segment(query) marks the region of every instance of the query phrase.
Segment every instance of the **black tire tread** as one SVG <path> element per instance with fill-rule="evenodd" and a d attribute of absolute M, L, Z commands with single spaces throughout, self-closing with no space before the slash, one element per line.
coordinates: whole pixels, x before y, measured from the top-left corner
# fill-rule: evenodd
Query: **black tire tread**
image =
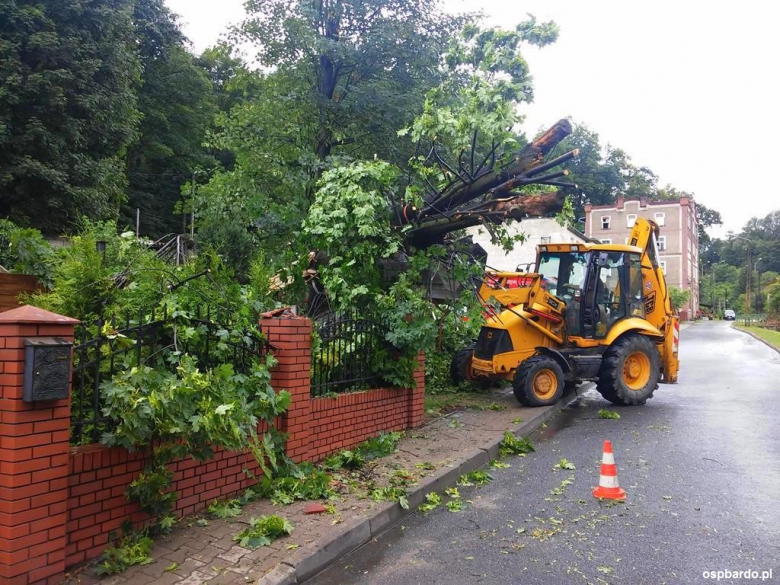
<path fill-rule="evenodd" d="M 563 393 L 563 371 L 559 364 L 551 358 L 546 356 L 532 356 L 521 363 L 518 367 L 513 380 L 513 391 L 516 398 L 521 405 L 528 407 L 535 407 L 553 404 L 559 400 Z M 542 403 L 527 391 L 528 382 L 528 378 L 540 363 L 544 363 L 548 368 L 554 370 L 559 380 L 559 388 L 553 400 L 546 403 Z"/>
<path fill-rule="evenodd" d="M 647 337 L 637 334 L 629 334 L 615 341 L 604 355 L 596 387 L 599 393 L 607 400 L 613 404 L 627 406 L 642 405 L 652 398 L 654 391 L 659 387 L 660 371 L 660 357 L 655 347 Z M 631 390 L 623 385 L 622 364 L 627 355 L 639 349 L 644 351 L 649 357 L 651 365 L 651 377 L 645 390 L 641 393 Z"/>
<path fill-rule="evenodd" d="M 466 370 L 470 367 L 470 362 L 473 356 L 474 346 L 469 346 L 458 351 L 453 357 L 450 366 L 450 376 L 451 380 L 454 384 L 458 385 L 464 382 L 469 382 L 479 388 L 485 388 L 489 386 L 491 382 L 488 378 L 480 379 L 469 378 L 466 374 Z"/>

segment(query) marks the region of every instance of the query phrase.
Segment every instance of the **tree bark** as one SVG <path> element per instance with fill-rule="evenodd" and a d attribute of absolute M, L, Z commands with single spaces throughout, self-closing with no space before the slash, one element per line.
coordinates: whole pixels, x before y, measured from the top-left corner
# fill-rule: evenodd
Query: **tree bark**
<path fill-rule="evenodd" d="M 416 247 L 423 248 L 442 242 L 444 237 L 451 232 L 482 224 L 484 222 L 499 224 L 509 219 L 519 221 L 527 217 L 544 217 L 562 211 L 565 197 L 561 191 L 545 193 L 520 195 L 514 197 L 487 202 L 472 210 L 454 213 L 450 218 L 443 217 L 433 218 L 422 223 L 408 233 L 408 241 Z"/>

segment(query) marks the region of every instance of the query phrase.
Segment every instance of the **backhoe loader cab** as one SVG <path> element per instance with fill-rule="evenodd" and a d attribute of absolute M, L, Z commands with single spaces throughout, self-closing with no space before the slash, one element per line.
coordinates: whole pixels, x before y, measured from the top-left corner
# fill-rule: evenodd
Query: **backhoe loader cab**
<path fill-rule="evenodd" d="M 478 384 L 503 379 L 512 381 L 516 397 L 524 405 L 541 406 L 555 403 L 562 396 L 564 385 L 597 379 L 597 388 L 606 399 L 616 404 L 642 404 L 651 397 L 660 379 L 675 383 L 678 369 L 677 346 L 679 325 L 670 302 L 664 276 L 657 259 L 658 225 L 641 218 L 636 222 L 628 245 L 574 244 L 550 244 L 537 247 L 536 273 L 487 271 L 479 292 L 480 300 L 485 308 L 486 321 L 474 346 L 463 350 L 454 357 L 451 370 L 454 381 L 470 380 Z"/>

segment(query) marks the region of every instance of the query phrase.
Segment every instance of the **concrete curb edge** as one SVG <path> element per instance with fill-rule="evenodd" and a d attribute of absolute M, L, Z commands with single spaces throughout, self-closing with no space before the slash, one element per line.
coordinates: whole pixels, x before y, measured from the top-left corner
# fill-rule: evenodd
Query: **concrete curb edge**
<path fill-rule="evenodd" d="M 731 328 L 746 334 L 747 334 L 757 340 L 766 345 L 771 349 L 775 350 L 776 352 L 780 353 L 780 349 L 776 347 L 766 340 L 749 331 L 734 325 Z"/>
<path fill-rule="evenodd" d="M 356 549 L 377 537 L 415 511 L 431 491 L 441 491 L 456 484 L 461 475 L 486 466 L 492 460 L 497 458 L 501 437 L 473 450 L 465 457 L 423 479 L 408 495 L 409 509 L 405 511 L 398 503 L 388 502 L 375 508 L 372 514 L 350 525 L 348 530 L 329 542 L 321 544 L 315 551 L 297 551 L 291 559 L 282 562 L 276 567 L 258 579 L 255 585 L 298 585 L 313 577 Z M 513 432 L 517 437 L 524 437 L 529 435 L 579 398 L 585 392 L 578 390 L 567 394 L 556 404 L 547 408 L 537 416 L 520 424 Z"/>

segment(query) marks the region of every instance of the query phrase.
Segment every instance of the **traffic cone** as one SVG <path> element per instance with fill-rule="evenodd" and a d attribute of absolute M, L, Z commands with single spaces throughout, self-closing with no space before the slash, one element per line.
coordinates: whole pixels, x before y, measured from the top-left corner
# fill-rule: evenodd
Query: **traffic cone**
<path fill-rule="evenodd" d="M 604 440 L 603 455 L 600 474 L 599 486 L 593 489 L 593 493 L 594 497 L 602 499 L 624 500 L 627 497 L 625 491 L 619 487 L 616 467 L 610 440 Z"/>

